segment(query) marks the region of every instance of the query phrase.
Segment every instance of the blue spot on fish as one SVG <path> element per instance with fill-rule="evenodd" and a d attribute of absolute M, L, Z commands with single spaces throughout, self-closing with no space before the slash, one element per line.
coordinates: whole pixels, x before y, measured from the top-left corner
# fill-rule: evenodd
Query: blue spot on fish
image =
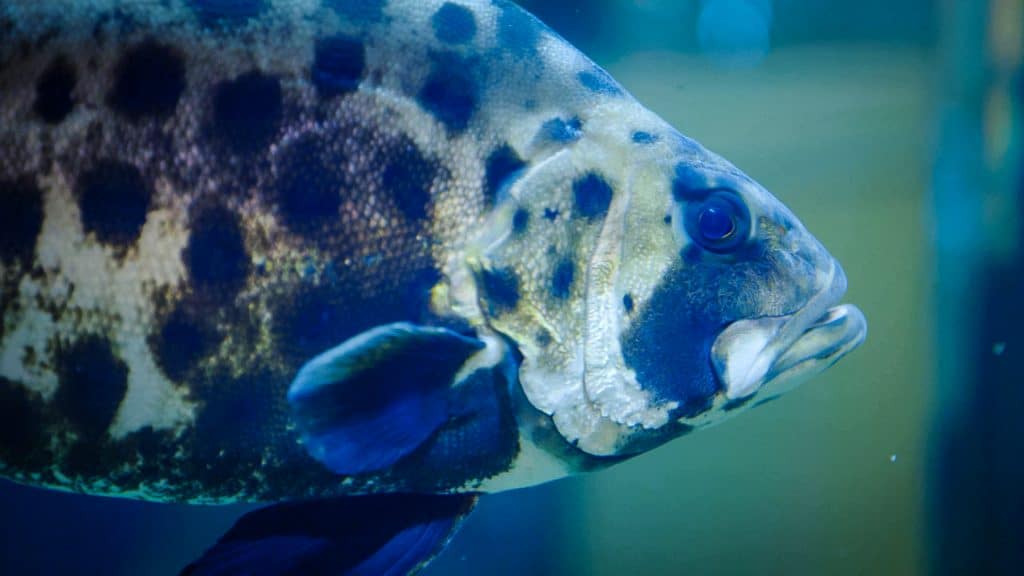
<path fill-rule="evenodd" d="M 318 40 L 315 47 L 312 71 L 312 81 L 318 92 L 323 97 L 328 98 L 356 90 L 365 72 L 365 49 L 362 43 L 356 39 L 341 35 L 337 35 Z"/>
<path fill-rule="evenodd" d="M 216 332 L 189 311 L 183 302 L 179 304 L 163 323 L 158 333 L 151 338 L 150 346 L 160 367 L 169 378 L 175 381 L 182 381 L 189 371 L 198 361 L 212 352 L 217 343 Z"/>
<path fill-rule="evenodd" d="M 33 107 L 34 112 L 45 122 L 51 124 L 58 124 L 70 114 L 74 106 L 72 93 L 77 83 L 77 72 L 72 62 L 65 55 L 59 55 L 49 64 L 40 77 L 36 86 L 36 97 Z"/>
<path fill-rule="evenodd" d="M 341 201 L 340 190 L 344 182 L 342 170 L 346 160 L 339 148 L 318 135 L 305 135 L 281 151 L 278 167 L 278 176 L 273 189 L 276 202 L 284 224 L 293 232 L 314 239 L 320 238 L 325 228 L 336 222 Z"/>
<path fill-rule="evenodd" d="M 219 300 L 228 300 L 234 298 L 245 283 L 250 267 L 250 259 L 246 251 L 241 225 L 237 215 L 224 207 L 215 205 L 201 209 L 191 223 L 191 234 L 183 254 L 183 259 L 190 276 L 197 289 L 201 291 L 205 297 L 212 297 Z"/>
<path fill-rule="evenodd" d="M 129 120 L 136 121 L 146 118 L 165 118 L 171 116 L 175 111 L 186 86 L 184 57 L 175 49 L 151 40 L 148 40 L 128 50 L 118 64 L 115 72 L 114 85 L 106 100 L 111 108 Z"/>
<path fill-rule="evenodd" d="M 486 162 L 486 170 L 484 186 L 484 196 L 488 207 L 492 207 L 497 203 L 500 193 L 508 188 L 520 171 L 524 169 L 526 164 L 510 146 L 506 144 L 492 151 Z"/>
<path fill-rule="evenodd" d="M 33 182 L 27 178 L 15 180 L 0 180 L 0 231 L 0 260 L 8 264 L 19 261 L 24 268 L 32 263 L 36 243 L 42 227 L 43 215 L 42 190 Z M 3 310 L 0 306 L 0 316 Z"/>
<path fill-rule="evenodd" d="M 548 139 L 560 143 L 567 143 L 576 141 L 582 137 L 582 121 L 577 117 L 573 117 L 567 121 L 560 118 L 554 118 L 544 123 L 541 128 L 541 134 Z"/>
<path fill-rule="evenodd" d="M 103 436 L 113 421 L 119 406 L 127 391 L 128 366 L 116 356 L 109 341 L 97 336 L 87 336 L 68 347 L 58 351 L 56 369 L 60 383 L 54 401 L 59 411 L 66 416 L 76 431 L 86 438 L 94 440 Z"/>
<path fill-rule="evenodd" d="M 452 2 L 447 2 L 433 15 L 432 22 L 436 38 L 441 41 L 450 44 L 464 44 L 473 39 L 477 31 L 477 26 L 474 14 L 470 9 Z"/>
<path fill-rule="evenodd" d="M 623 90 L 614 79 L 603 70 L 599 68 L 595 68 L 590 70 L 579 72 L 577 76 L 579 81 L 584 87 L 592 92 L 605 95 L 618 96 L 623 94 Z"/>
<path fill-rule="evenodd" d="M 530 218 L 530 213 L 526 208 L 519 207 L 513 215 L 512 228 L 514 234 L 519 235 L 525 233 L 528 227 Z"/>
<path fill-rule="evenodd" d="M 520 297 L 519 282 L 513 271 L 509 269 L 497 269 L 493 270 L 484 270 L 481 285 L 486 298 L 490 306 L 492 313 L 497 314 L 513 310 L 518 304 Z"/>
<path fill-rule="evenodd" d="M 551 293 L 553 297 L 559 300 L 564 300 L 570 295 L 575 276 L 575 267 L 572 260 L 564 257 L 557 265 L 553 275 L 551 287 Z"/>
<path fill-rule="evenodd" d="M 94 233 L 97 239 L 102 242 L 119 246 L 131 243 L 137 239 L 145 222 L 152 195 L 152 191 L 140 172 L 135 166 L 120 161 L 104 160 L 80 175 L 77 184 L 81 218 L 85 231 Z"/>
<path fill-rule="evenodd" d="M 418 99 L 422 106 L 450 130 L 457 133 L 465 130 L 477 109 L 479 96 L 477 82 L 472 73 L 475 64 L 453 54 L 446 53 L 434 56 L 434 66 L 418 95 Z"/>
<path fill-rule="evenodd" d="M 213 100 L 213 125 L 214 135 L 234 152 L 241 154 L 252 154 L 264 149 L 279 130 L 282 119 L 282 92 L 280 82 L 277 78 L 265 75 L 257 70 L 242 75 L 233 80 L 224 82 L 217 87 Z"/>
<path fill-rule="evenodd" d="M 410 220 L 416 222 L 423 221 L 427 216 L 430 199 L 430 190 L 436 175 L 435 165 L 427 159 L 410 140 L 402 144 L 390 161 L 383 174 L 383 186 L 390 194 L 400 211 Z"/>
<path fill-rule="evenodd" d="M 637 131 L 632 134 L 632 142 L 642 145 L 648 145 L 656 143 L 658 141 L 658 137 L 654 135 L 647 132 L 641 131 Z"/>
<path fill-rule="evenodd" d="M 611 187 L 604 178 L 595 173 L 591 173 L 574 182 L 573 188 L 575 201 L 574 208 L 576 214 L 590 220 L 603 218 L 609 208 L 613 192 Z"/>

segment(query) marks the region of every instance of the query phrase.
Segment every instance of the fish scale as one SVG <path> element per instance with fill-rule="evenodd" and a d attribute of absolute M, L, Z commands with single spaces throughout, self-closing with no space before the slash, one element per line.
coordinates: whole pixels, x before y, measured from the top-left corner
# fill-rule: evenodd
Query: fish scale
<path fill-rule="evenodd" d="M 357 553 L 340 546 L 343 562 L 391 562 L 410 570 L 433 554 L 473 502 L 426 494 L 496 492 L 604 467 L 735 414 L 755 398 L 773 397 L 856 347 L 864 337 L 864 319 L 853 306 L 837 306 L 847 281 L 839 265 L 774 197 L 731 164 L 682 135 L 644 108 L 604 71 L 529 14 L 505 0 L 183 0 L 167 2 L 13 2 L 0 5 L 0 417 L 0 473 L 21 482 L 80 492 L 199 503 L 324 499 L 362 498 L 386 511 L 381 547 Z M 243 519 L 231 535 L 277 534 L 288 514 L 285 508 Z M 392 508 L 391 492 L 420 492 L 430 521 Z M 390 552 L 420 519 L 425 548 L 401 562 Z M 218 546 L 192 569 L 224 570 Z"/>

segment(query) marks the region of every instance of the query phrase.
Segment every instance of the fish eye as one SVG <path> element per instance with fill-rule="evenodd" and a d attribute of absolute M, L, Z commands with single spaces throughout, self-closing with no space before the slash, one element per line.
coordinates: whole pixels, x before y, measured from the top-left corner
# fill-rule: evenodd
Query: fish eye
<path fill-rule="evenodd" d="M 736 193 L 729 190 L 714 190 L 704 200 L 692 202 L 687 206 L 685 217 L 686 230 L 690 238 L 706 250 L 719 254 L 731 252 L 743 244 L 747 238 L 750 229 L 749 212 L 742 200 Z"/>

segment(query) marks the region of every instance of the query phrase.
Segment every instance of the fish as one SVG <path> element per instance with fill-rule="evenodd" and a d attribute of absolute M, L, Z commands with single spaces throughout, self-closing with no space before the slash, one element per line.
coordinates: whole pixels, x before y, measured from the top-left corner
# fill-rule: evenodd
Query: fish
<path fill-rule="evenodd" d="M 0 475 L 19 483 L 80 493 L 198 504 L 267 503 L 247 515 L 182 574 L 404 574 L 418 571 L 443 548 L 480 496 L 603 469 L 773 399 L 837 362 L 866 339 L 866 319 L 856 306 L 842 303 L 848 282 L 841 266 L 780 201 L 747 175 L 643 107 L 621 84 L 532 15 L 507 0 L 208 0 L 48 2 L 6 0 L 0 14 Z"/>

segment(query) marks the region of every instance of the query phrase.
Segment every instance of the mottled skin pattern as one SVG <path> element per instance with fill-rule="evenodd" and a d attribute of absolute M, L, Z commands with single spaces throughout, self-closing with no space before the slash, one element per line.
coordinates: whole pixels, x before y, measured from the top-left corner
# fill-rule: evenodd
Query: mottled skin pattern
<path fill-rule="evenodd" d="M 587 103 L 564 101 L 558 110 L 537 106 L 549 91 L 568 90 L 585 99 L 571 71 L 548 69 L 529 54 L 549 31 L 513 6 L 473 2 L 468 22 L 437 26 L 433 2 L 280 2 L 248 3 L 188 2 L 117 6 L 99 1 L 36 6 L 17 2 L 0 10 L 0 203 L 16 230 L 4 229 L 2 272 L 2 441 L 0 468 L 16 479 L 77 490 L 175 500 L 271 499 L 331 492 L 341 483 L 306 456 L 289 429 L 284 394 L 297 369 L 314 355 L 376 324 L 399 320 L 469 326 L 439 304 L 430 309 L 430 292 L 443 293 L 450 260 L 494 203 L 501 176 L 488 175 L 488 154 L 507 144 L 513 113 L 527 127 Z M 521 36 L 521 46 L 503 47 L 500 35 Z M 557 65 L 587 67 L 583 59 Z M 510 28 L 494 33 L 499 18 Z"/>
<path fill-rule="evenodd" d="M 605 466 L 731 414 L 758 394 L 736 399 L 712 372 L 711 344 L 723 329 L 738 320 L 792 315 L 846 286 L 840 269 L 785 208 L 749 178 L 642 108 L 604 72 L 524 11 L 504 0 L 194 0 L 44 3 L 16 0 L 0 8 L 0 474 L 24 482 L 85 492 L 191 502 L 267 500 L 382 491 L 501 490 Z M 483 420 L 453 420 L 413 453 L 387 469 L 353 477 L 337 477 L 304 453 L 289 415 L 286 393 L 299 368 L 318 354 L 372 327 L 399 321 L 446 327 L 488 342 L 465 382 L 453 392 L 457 404 L 482 407 Z M 683 225 L 686 210 L 726 187 L 750 217 L 748 238 L 730 254 L 703 250 Z M 799 331 L 825 310 L 816 304 Z"/>

